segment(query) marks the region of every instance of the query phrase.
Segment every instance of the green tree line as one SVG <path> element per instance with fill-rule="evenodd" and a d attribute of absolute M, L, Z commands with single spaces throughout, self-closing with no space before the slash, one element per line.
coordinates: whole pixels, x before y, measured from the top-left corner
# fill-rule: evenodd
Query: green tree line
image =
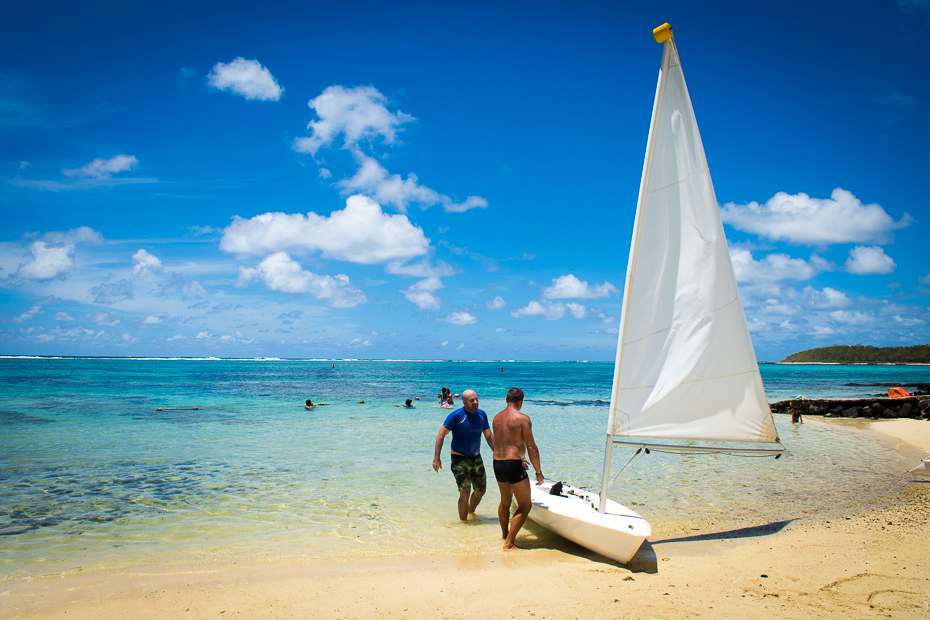
<path fill-rule="evenodd" d="M 792 354 L 785 358 L 782 362 L 821 362 L 844 363 L 930 363 L 930 345 L 924 344 L 904 347 L 879 347 L 859 345 L 845 346 L 833 346 L 812 349 Z"/>

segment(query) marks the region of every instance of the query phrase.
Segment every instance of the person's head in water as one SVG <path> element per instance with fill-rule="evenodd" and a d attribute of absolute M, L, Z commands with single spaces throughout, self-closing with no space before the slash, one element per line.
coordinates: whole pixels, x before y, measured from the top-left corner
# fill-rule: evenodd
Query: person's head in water
<path fill-rule="evenodd" d="M 306 402 L 306 406 L 312 406 L 314 405 L 311 399 L 307 399 Z"/>
<path fill-rule="evenodd" d="M 406 399 L 405 403 L 405 407 L 412 407 L 412 399 Z"/>
<path fill-rule="evenodd" d="M 508 390 L 505 401 L 509 404 L 511 403 L 518 404 L 524 400 L 524 394 L 523 390 L 517 387 L 513 387 Z"/>

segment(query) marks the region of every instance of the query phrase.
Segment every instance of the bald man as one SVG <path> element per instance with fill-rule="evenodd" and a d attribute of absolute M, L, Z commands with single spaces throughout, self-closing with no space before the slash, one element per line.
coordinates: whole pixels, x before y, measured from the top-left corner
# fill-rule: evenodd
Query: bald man
<path fill-rule="evenodd" d="M 494 441 L 486 413 L 478 408 L 479 400 L 475 390 L 467 390 L 462 393 L 463 407 L 454 411 L 447 416 L 436 437 L 433 465 L 434 471 L 438 472 L 442 467 L 440 456 L 446 435 L 452 432 L 451 451 L 451 470 L 454 475 L 459 490 L 458 513 L 461 521 L 466 522 L 469 513 L 473 514 L 486 491 L 487 476 L 480 452 L 481 439 L 483 435 L 493 453 Z"/>

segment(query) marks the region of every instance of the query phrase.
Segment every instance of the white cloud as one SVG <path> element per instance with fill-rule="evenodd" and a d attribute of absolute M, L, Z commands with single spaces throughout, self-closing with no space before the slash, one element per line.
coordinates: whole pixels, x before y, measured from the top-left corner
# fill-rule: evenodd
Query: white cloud
<path fill-rule="evenodd" d="M 363 292 L 351 285 L 348 276 L 341 274 L 334 276 L 322 276 L 302 269 L 300 264 L 284 252 L 278 252 L 267 257 L 255 268 L 240 267 L 240 276 L 237 285 L 243 286 L 256 276 L 264 281 L 269 290 L 291 293 L 308 293 L 319 299 L 327 299 L 333 307 L 353 307 L 367 301 Z"/>
<path fill-rule="evenodd" d="M 13 276 L 21 279 L 38 280 L 50 280 L 64 275 L 74 266 L 75 245 L 71 244 L 56 246 L 50 245 L 42 241 L 35 241 L 29 245 L 29 256 L 26 262 L 21 264 Z"/>
<path fill-rule="evenodd" d="M 267 68 L 263 67 L 257 60 L 248 60 L 242 57 L 238 57 L 229 63 L 217 63 L 207 76 L 208 84 L 220 90 L 230 90 L 250 100 L 276 101 L 280 99 L 283 90 Z"/>
<path fill-rule="evenodd" d="M 569 274 L 552 279 L 553 286 L 544 288 L 542 292 L 544 297 L 548 299 L 586 299 L 607 297 L 612 293 L 618 293 L 618 289 L 614 285 L 609 282 L 605 282 L 599 285 L 591 286 L 585 281 L 580 280 L 572 274 Z"/>
<path fill-rule="evenodd" d="M 442 321 L 457 325 L 470 325 L 475 323 L 479 320 L 474 316 L 466 312 L 454 312 L 447 317 L 440 319 Z"/>
<path fill-rule="evenodd" d="M 848 306 L 852 301 L 842 292 L 829 287 L 824 287 L 821 292 L 811 287 L 804 288 L 804 292 L 808 297 L 810 307 L 817 309 L 842 308 Z"/>
<path fill-rule="evenodd" d="M 456 203 L 450 198 L 418 183 L 418 177 L 410 172 L 405 180 L 398 174 L 391 174 L 376 160 L 355 149 L 353 153 L 360 167 L 353 177 L 339 181 L 336 185 L 341 188 L 343 194 L 361 193 L 371 197 L 380 204 L 391 206 L 404 213 L 408 205 L 414 202 L 424 208 L 438 204 L 442 204 L 446 212 L 463 212 L 473 208 L 485 208 L 489 205 L 483 197 L 469 196 L 464 203 Z"/>
<path fill-rule="evenodd" d="M 420 281 L 409 287 L 400 291 L 406 298 L 417 306 L 421 310 L 434 310 L 440 308 L 441 300 L 432 293 L 444 287 L 439 277 L 432 276 Z"/>
<path fill-rule="evenodd" d="M 57 321 L 68 322 L 77 320 L 72 316 L 64 311 L 59 311 L 53 318 Z"/>
<path fill-rule="evenodd" d="M 219 249 L 240 255 L 258 255 L 281 251 L 301 253 L 319 251 L 326 257 L 362 264 L 372 264 L 393 261 L 403 261 L 427 254 L 429 243 L 421 228 L 412 225 L 406 216 L 385 214 L 377 203 L 364 196 L 353 196 L 347 199 L 345 210 L 332 212 L 328 218 L 312 212 L 306 214 L 265 213 L 246 220 L 234 215 L 233 221 L 225 230 Z"/>
<path fill-rule="evenodd" d="M 500 296 L 496 296 L 493 300 L 487 300 L 485 303 L 485 307 L 489 310 L 497 310 L 505 308 L 507 306 L 507 302 Z"/>
<path fill-rule="evenodd" d="M 41 305 L 35 305 L 30 308 L 18 316 L 12 317 L 11 321 L 17 323 L 21 323 L 31 319 L 37 315 L 44 312 Z"/>
<path fill-rule="evenodd" d="M 309 107 L 315 111 L 319 120 L 311 121 L 308 125 L 311 135 L 294 141 L 293 146 L 295 151 L 315 155 L 319 148 L 330 145 L 336 137 L 343 134 L 345 146 L 355 145 L 361 140 L 373 140 L 381 136 L 385 144 L 391 144 L 395 142 L 397 130 L 402 125 L 416 119 L 412 116 L 403 112 L 391 113 L 386 106 L 387 98 L 372 86 L 348 88 L 337 85 L 326 88 L 322 94 L 308 102 Z"/>
<path fill-rule="evenodd" d="M 196 337 L 197 340 L 207 340 L 211 339 L 213 335 L 205 331 L 201 332 L 199 332 Z"/>
<path fill-rule="evenodd" d="M 110 304 L 117 303 L 124 300 L 133 299 L 134 295 L 131 283 L 127 279 L 123 279 L 112 283 L 102 283 L 89 289 L 89 293 L 93 295 L 95 303 Z"/>
<path fill-rule="evenodd" d="M 134 278 L 142 277 L 151 273 L 159 273 L 163 271 L 163 267 L 161 261 L 156 257 L 148 252 L 144 249 L 140 249 L 132 255 L 132 273 Z"/>
<path fill-rule="evenodd" d="M 522 318 L 528 316 L 543 316 L 548 320 L 556 320 L 560 319 L 564 316 L 566 308 L 565 304 L 561 303 L 541 302 L 533 300 L 529 302 L 527 306 L 511 311 L 511 315 L 515 318 Z"/>
<path fill-rule="evenodd" d="M 566 302 L 566 306 L 572 314 L 575 319 L 584 319 L 587 315 L 587 310 L 585 306 L 581 304 L 574 302 Z"/>
<path fill-rule="evenodd" d="M 160 313 L 147 316 L 142 322 L 143 325 L 152 325 L 159 324 L 163 322 L 169 318 L 169 315 L 166 313 Z"/>
<path fill-rule="evenodd" d="M 861 275 L 886 274 L 891 273 L 896 268 L 896 264 L 892 258 L 884 253 L 883 248 L 876 246 L 857 246 L 849 251 L 849 258 L 845 264 L 847 271 L 854 274 Z"/>
<path fill-rule="evenodd" d="M 166 342 L 171 342 L 177 340 L 187 340 L 186 336 L 185 336 L 181 334 L 177 334 L 177 335 L 170 337 L 166 339 Z"/>
<path fill-rule="evenodd" d="M 857 311 L 840 310 L 829 313 L 829 315 L 835 322 L 851 325 L 865 325 L 875 323 L 877 319 L 874 315 L 867 314 Z"/>
<path fill-rule="evenodd" d="M 390 274 L 412 277 L 418 277 L 423 278 L 433 276 L 439 277 L 453 275 L 457 272 L 455 268 L 440 260 L 435 266 L 431 265 L 428 259 L 424 259 L 415 264 L 405 264 L 401 261 L 394 261 L 385 265 L 385 271 Z"/>
<path fill-rule="evenodd" d="M 75 169 L 67 169 L 61 170 L 65 175 L 71 177 L 79 177 L 97 179 L 110 179 L 112 174 L 134 169 L 138 164 L 137 157 L 123 154 L 119 154 L 109 159 L 98 158 L 83 166 Z"/>
<path fill-rule="evenodd" d="M 171 276 L 171 281 L 167 284 L 161 285 L 161 294 L 166 297 L 171 296 L 186 300 L 198 298 L 203 298 L 208 296 L 207 291 L 199 281 L 174 272 Z"/>
<path fill-rule="evenodd" d="M 456 350 L 461 350 L 465 348 L 465 344 L 464 343 L 460 343 L 456 348 Z"/>
<path fill-rule="evenodd" d="M 13 274 L 14 278 L 29 280 L 48 280 L 65 277 L 74 265 L 74 259 L 77 246 L 101 243 L 104 239 L 100 233 L 86 226 L 62 232 L 54 231 L 44 234 L 41 240 L 33 241 L 28 247 L 26 261 L 20 264 Z"/>
<path fill-rule="evenodd" d="M 409 173 L 406 178 L 391 173 L 375 159 L 362 151 L 361 141 L 373 142 L 380 138 L 383 144 L 391 145 L 397 141 L 397 134 L 404 124 L 414 121 L 415 117 L 399 111 L 391 112 L 387 106 L 387 98 L 374 87 L 346 88 L 338 85 L 329 87 L 307 104 L 316 112 L 318 119 L 308 123 L 309 136 L 296 139 L 292 144 L 294 151 L 315 155 L 321 148 L 331 146 L 338 137 L 342 136 L 342 148 L 349 150 L 359 166 L 354 176 L 336 183 L 344 195 L 363 193 L 381 204 L 404 212 L 412 202 L 424 208 L 439 204 L 448 212 L 462 212 L 475 208 L 484 208 L 488 206 L 487 200 L 477 196 L 468 196 L 465 201 L 458 203 L 451 198 L 419 183 L 415 173 Z M 321 178 L 331 178 L 332 174 L 327 168 L 320 168 Z"/>
<path fill-rule="evenodd" d="M 102 312 L 91 315 L 89 314 L 84 316 L 80 321 L 92 323 L 102 326 L 115 326 L 119 324 L 120 320 L 115 312 Z"/>
<path fill-rule="evenodd" d="M 373 344 L 367 339 L 363 341 L 359 338 L 354 338 L 356 339 L 351 340 L 348 346 L 352 348 L 363 347 L 369 347 Z"/>
<path fill-rule="evenodd" d="M 737 281 L 743 283 L 777 282 L 783 280 L 804 280 L 812 278 L 818 271 L 813 265 L 802 259 L 795 259 L 785 254 L 769 254 L 757 262 L 753 257 L 751 251 L 737 247 L 730 249 L 731 259 Z"/>
<path fill-rule="evenodd" d="M 890 243 L 893 239 L 893 231 L 910 225 L 914 221 L 907 213 L 896 223 L 879 204 L 864 205 L 850 192 L 837 187 L 828 199 L 816 199 L 802 193 L 795 195 L 779 192 L 763 205 L 753 202 L 743 205 L 728 203 L 721 208 L 721 216 L 724 222 L 739 230 L 774 240 L 806 245 L 821 245 L 855 243 Z"/>
<path fill-rule="evenodd" d="M 925 284 L 930 284 L 930 272 L 926 275 L 918 278 L 918 283 Z"/>
<path fill-rule="evenodd" d="M 494 331 L 500 333 L 506 332 L 509 331 L 505 328 L 497 327 L 499 328 L 495 328 Z"/>

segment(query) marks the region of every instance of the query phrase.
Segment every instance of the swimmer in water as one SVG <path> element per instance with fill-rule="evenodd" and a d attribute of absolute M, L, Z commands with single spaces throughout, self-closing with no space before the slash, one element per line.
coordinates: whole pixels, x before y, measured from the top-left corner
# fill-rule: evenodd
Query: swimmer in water
<path fill-rule="evenodd" d="M 315 404 L 310 399 L 306 399 L 305 409 L 312 410 L 315 408 Z"/>
<path fill-rule="evenodd" d="M 404 406 L 406 408 L 413 408 L 412 401 L 412 399 L 408 399 L 410 398 L 406 399 Z"/>

